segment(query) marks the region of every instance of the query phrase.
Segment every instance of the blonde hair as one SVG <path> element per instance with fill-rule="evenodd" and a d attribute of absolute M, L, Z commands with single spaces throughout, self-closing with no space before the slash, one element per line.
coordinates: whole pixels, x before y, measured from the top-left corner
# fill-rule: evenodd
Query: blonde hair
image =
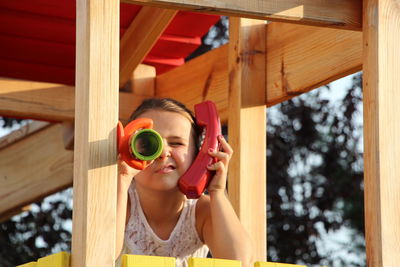
<path fill-rule="evenodd" d="M 150 110 L 156 110 L 174 112 L 180 114 L 189 120 L 191 124 L 194 139 L 195 143 L 196 153 L 197 154 L 200 142 L 201 131 L 199 127 L 196 123 L 196 120 L 191 110 L 188 109 L 185 105 L 178 101 L 170 98 L 150 98 L 144 100 L 135 110 L 130 117 L 130 121 L 131 121 L 137 118 L 142 114 Z"/>

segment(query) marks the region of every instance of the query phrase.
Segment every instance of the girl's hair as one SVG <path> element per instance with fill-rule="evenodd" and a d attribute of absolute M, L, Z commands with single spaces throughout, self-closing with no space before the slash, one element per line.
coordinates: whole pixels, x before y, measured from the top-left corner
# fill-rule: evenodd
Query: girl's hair
<path fill-rule="evenodd" d="M 195 143 L 196 153 L 197 154 L 199 148 L 201 133 L 199 126 L 196 124 L 196 120 L 191 110 L 188 109 L 185 105 L 178 101 L 170 98 L 150 98 L 143 101 L 135 110 L 130 117 L 130 121 L 131 121 L 137 118 L 142 114 L 150 110 L 158 110 L 163 111 L 174 112 L 180 114 L 185 117 L 190 121 L 192 129 L 194 139 Z"/>

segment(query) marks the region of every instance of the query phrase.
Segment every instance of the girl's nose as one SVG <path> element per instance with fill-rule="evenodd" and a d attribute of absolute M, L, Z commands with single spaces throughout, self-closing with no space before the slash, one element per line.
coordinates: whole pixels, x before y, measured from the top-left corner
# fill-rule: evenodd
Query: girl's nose
<path fill-rule="evenodd" d="M 171 155 L 170 147 L 169 147 L 167 142 L 164 141 L 163 145 L 163 149 L 162 152 L 159 157 L 160 159 L 168 157 Z"/>

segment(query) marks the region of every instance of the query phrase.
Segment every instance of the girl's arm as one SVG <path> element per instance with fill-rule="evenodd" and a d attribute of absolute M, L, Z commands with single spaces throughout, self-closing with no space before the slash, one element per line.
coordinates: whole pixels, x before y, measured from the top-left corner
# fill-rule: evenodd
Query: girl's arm
<path fill-rule="evenodd" d="M 118 176 L 117 199 L 117 214 L 116 245 L 115 256 L 117 259 L 122 250 L 124 241 L 124 236 L 125 228 L 130 212 L 129 208 L 130 206 L 128 195 L 128 190 L 133 178 L 139 171 L 134 169 L 130 167 L 124 162 L 120 159 L 118 159 Z"/>
<path fill-rule="evenodd" d="M 252 266 L 254 254 L 251 241 L 249 236 L 239 220 L 225 192 L 227 172 L 229 161 L 233 152 L 232 149 L 222 136 L 219 139 L 222 146 L 223 151 L 209 151 L 210 155 L 218 159 L 218 162 L 209 166 L 208 169 L 216 172 L 208 188 L 209 194 L 209 201 L 206 197 L 200 207 L 207 214 L 204 219 L 203 229 L 202 233 L 205 242 L 209 247 L 214 258 L 234 259 L 242 261 L 242 267 Z"/>

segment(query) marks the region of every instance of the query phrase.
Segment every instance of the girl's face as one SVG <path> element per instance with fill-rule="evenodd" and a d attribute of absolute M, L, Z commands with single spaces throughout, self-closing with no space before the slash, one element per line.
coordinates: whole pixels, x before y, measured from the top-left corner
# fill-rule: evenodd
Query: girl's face
<path fill-rule="evenodd" d="M 149 110 L 139 116 L 141 118 L 149 118 L 153 120 L 153 129 L 159 133 L 163 139 L 164 145 L 162 154 L 145 169 L 135 176 L 135 180 L 139 187 L 141 185 L 149 189 L 166 191 L 165 190 L 177 189 L 177 184 L 179 179 L 189 167 L 194 159 L 195 155 L 195 144 L 190 121 L 185 117 L 179 113 L 159 110 Z"/>

